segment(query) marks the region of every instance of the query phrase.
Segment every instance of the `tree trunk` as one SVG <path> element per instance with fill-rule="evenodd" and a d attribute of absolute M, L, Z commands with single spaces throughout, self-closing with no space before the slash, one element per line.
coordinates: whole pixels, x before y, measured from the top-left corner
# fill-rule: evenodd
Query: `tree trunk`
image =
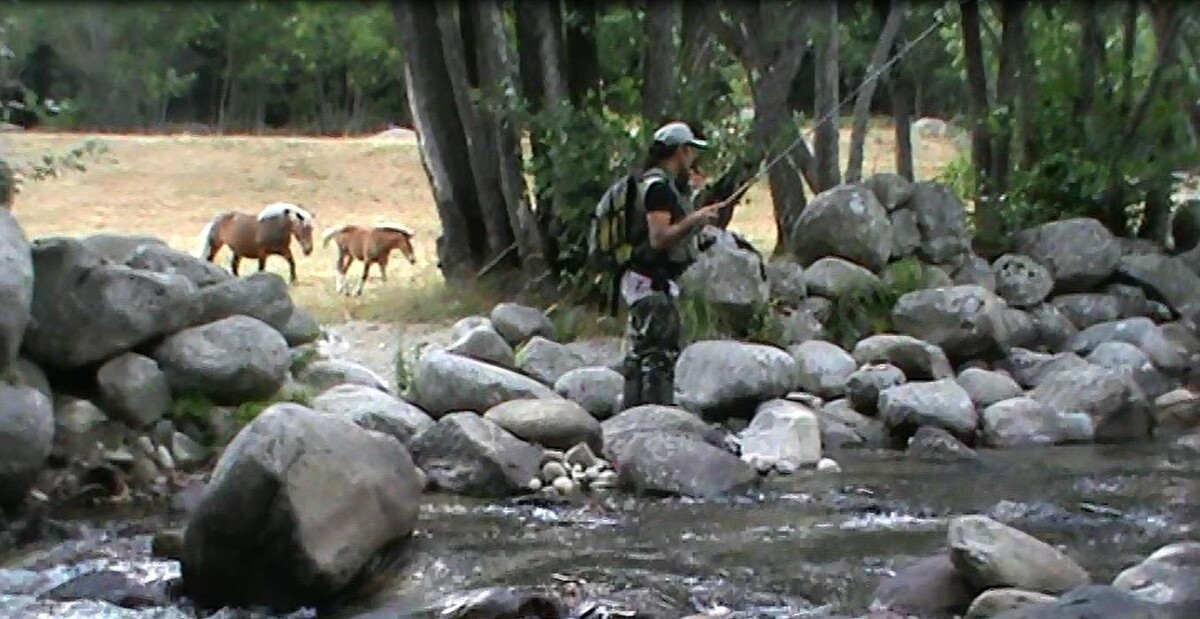
<path fill-rule="evenodd" d="M 448 78 L 454 92 L 454 102 L 463 128 L 474 186 L 487 236 L 487 247 L 489 260 L 497 256 L 511 245 L 514 239 L 508 220 L 508 216 L 500 190 L 499 167 L 496 157 L 497 151 L 487 128 L 487 114 L 486 105 L 476 110 L 467 76 L 466 52 L 460 34 L 461 30 L 454 14 L 455 3 L 437 3 L 437 22 L 441 37 Z M 469 19 L 469 15 L 462 15 L 462 19 Z"/>
<path fill-rule="evenodd" d="M 438 243 L 439 266 L 447 280 L 460 281 L 469 278 L 485 262 L 487 244 L 475 194 L 467 145 L 455 105 L 453 87 L 447 74 L 438 28 L 436 5 L 418 0 L 395 0 L 392 4 L 398 38 L 405 46 L 405 83 L 424 165 L 431 184 L 443 231 Z"/>
<path fill-rule="evenodd" d="M 1105 64 L 1104 36 L 1099 19 L 1099 6 L 1087 0 L 1077 2 L 1078 17 L 1081 28 L 1080 81 L 1080 92 L 1075 111 L 1076 120 L 1083 119 L 1090 115 L 1094 107 L 1098 65 Z"/>
<path fill-rule="evenodd" d="M 970 114 L 972 121 L 972 157 L 973 167 L 980 179 L 980 186 L 975 188 L 975 217 L 977 238 L 984 247 L 999 241 L 1002 225 L 1000 214 L 992 192 L 989 174 L 992 169 L 991 163 L 990 132 L 987 125 L 990 107 L 981 36 L 979 5 L 980 0 L 968 0 L 961 5 L 961 24 L 967 71 Z"/>
<path fill-rule="evenodd" d="M 643 116 L 650 125 L 658 126 L 667 120 L 664 116 L 671 108 L 675 92 L 678 51 L 675 35 L 676 27 L 680 19 L 680 6 L 677 0 L 647 0 L 646 6 L 643 84 Z"/>
<path fill-rule="evenodd" d="M 542 244 L 534 214 L 530 207 L 525 179 L 522 168 L 523 155 L 520 140 L 520 131 L 513 118 L 511 93 L 516 91 L 517 70 L 513 59 L 510 55 L 501 0 L 478 0 L 475 4 L 477 18 L 481 76 L 488 106 L 494 110 L 493 137 L 498 161 L 502 194 L 506 205 L 509 224 L 514 234 L 521 266 L 529 278 L 538 276 L 547 267 L 542 252 Z"/>
<path fill-rule="evenodd" d="M 881 69 L 889 58 L 889 53 L 894 47 L 894 42 L 904 20 L 906 6 L 904 0 L 894 0 L 890 6 L 867 68 L 863 88 L 857 96 L 853 113 L 853 125 L 848 163 L 845 178 L 846 182 L 859 182 L 862 176 L 865 142 L 868 130 L 870 107 L 878 81 L 884 74 Z"/>
<path fill-rule="evenodd" d="M 892 113 L 894 122 L 895 162 L 896 173 L 910 181 L 915 181 L 911 128 L 912 112 L 911 107 L 913 96 L 909 71 L 902 61 L 897 61 L 889 80 L 889 93 L 892 106 Z M 889 53 L 894 57 L 899 51 L 900 47 L 897 43 Z M 900 35 L 897 40 L 903 40 L 904 36 Z"/>
<path fill-rule="evenodd" d="M 1019 80 L 1028 79 L 1018 73 L 1021 49 L 1026 43 L 1024 36 L 1024 16 L 1025 0 L 1003 0 L 1001 4 L 1002 33 L 999 66 L 996 83 L 997 103 L 1005 111 L 997 132 L 992 138 L 991 183 L 991 195 L 998 199 L 1008 192 L 1008 178 L 1011 165 L 1010 157 L 1015 121 L 1016 92 Z"/>
<path fill-rule="evenodd" d="M 561 4 L 556 0 L 529 2 L 532 25 L 531 37 L 537 42 L 536 49 L 538 68 L 543 88 L 540 94 L 543 109 L 556 109 L 569 102 L 566 77 L 564 73 L 560 31 L 561 17 Z M 557 213 L 563 212 L 564 206 L 558 198 L 543 200 L 544 192 L 539 192 L 536 213 L 540 232 L 546 245 L 544 253 L 550 264 L 556 264 L 558 255 L 557 239 L 558 235 Z M 563 185 L 568 171 L 564 168 L 565 162 L 551 162 L 552 168 L 548 181 L 549 186 Z M 539 179 L 539 183 L 546 182 Z"/>
<path fill-rule="evenodd" d="M 459 0 L 457 10 L 459 16 L 458 25 L 463 48 L 467 50 L 476 50 L 480 47 L 477 34 L 478 24 L 475 19 L 474 0 Z M 480 70 L 478 55 L 473 53 L 465 53 L 464 57 L 467 80 L 471 88 L 476 89 L 480 88 Z M 439 4 L 447 5 L 442 8 L 448 9 L 454 4 L 443 0 Z"/>
<path fill-rule="evenodd" d="M 841 182 L 839 148 L 840 135 L 839 90 L 839 60 L 838 13 L 837 0 L 827 0 L 825 16 L 825 40 L 817 55 L 816 109 L 814 115 L 817 121 L 814 131 L 814 148 L 816 160 L 818 186 L 813 188 L 815 194 L 834 187 Z"/>
<path fill-rule="evenodd" d="M 575 19 L 571 20 L 566 27 L 565 43 L 567 59 L 569 96 L 572 103 L 577 106 L 582 105 L 588 92 L 597 90 L 601 84 L 600 63 L 595 36 L 597 5 L 591 2 L 571 3 Z"/>

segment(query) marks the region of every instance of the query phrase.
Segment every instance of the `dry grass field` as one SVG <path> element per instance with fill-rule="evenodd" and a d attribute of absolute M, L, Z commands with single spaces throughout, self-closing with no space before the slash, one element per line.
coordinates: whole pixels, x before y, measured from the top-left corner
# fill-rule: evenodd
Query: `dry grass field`
<path fill-rule="evenodd" d="M 14 161 L 31 160 L 50 152 L 63 152 L 91 137 L 102 141 L 109 150 L 102 161 L 88 162 L 88 170 L 28 184 L 16 201 L 15 212 L 31 238 L 58 235 L 80 236 L 100 232 L 155 235 L 177 249 L 195 254 L 200 250 L 200 232 L 215 213 L 233 208 L 253 214 L 273 201 L 295 202 L 312 211 L 317 217 L 317 248 L 311 256 L 296 256 L 299 279 L 293 296 L 327 324 L 353 319 L 392 322 L 444 322 L 487 309 L 497 300 L 471 291 L 446 289 L 437 270 L 434 245 L 440 226 L 416 143 L 410 139 L 389 137 L 332 139 L 234 136 L 217 137 L 56 134 L 29 132 L 0 135 L 4 155 Z M 386 286 L 373 275 L 362 298 L 345 298 L 334 293 L 334 249 L 321 247 L 319 237 L 327 228 L 347 223 L 371 224 L 378 222 L 400 222 L 415 230 L 418 262 L 414 267 L 398 256 L 393 257 Z M 765 251 L 771 251 L 775 233 L 765 181 L 752 190 L 731 224 Z M 933 178 L 958 152 L 950 138 L 923 138 L 917 146 L 918 178 Z M 893 170 L 893 131 L 879 123 L 868 138 L 864 174 Z M 286 263 L 279 257 L 269 259 L 267 269 L 286 276 Z M 222 250 L 217 262 L 227 266 L 228 250 Z M 243 261 L 243 275 L 258 267 Z M 354 264 L 350 276 L 361 274 L 361 263 Z M 842 153 L 848 146 L 848 131 L 844 131 Z"/>

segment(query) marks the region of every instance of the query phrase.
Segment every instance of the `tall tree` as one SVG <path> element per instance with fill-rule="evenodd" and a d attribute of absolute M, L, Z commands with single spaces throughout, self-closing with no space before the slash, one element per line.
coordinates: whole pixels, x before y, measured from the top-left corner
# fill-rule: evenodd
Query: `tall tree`
<path fill-rule="evenodd" d="M 676 38 L 676 32 L 681 16 L 679 0 L 647 0 L 645 7 L 645 51 L 643 55 L 643 117 L 654 123 L 664 120 L 663 116 L 672 106 L 676 88 L 677 62 L 679 54 L 679 45 Z"/>
<path fill-rule="evenodd" d="M 823 13 L 824 41 L 818 48 L 817 59 L 817 71 L 814 138 L 814 151 L 817 168 L 815 192 L 822 192 L 839 184 L 841 180 L 839 149 L 840 143 L 840 102 L 839 89 L 840 81 L 838 0 L 826 0 Z"/>
<path fill-rule="evenodd" d="M 854 107 L 852 131 L 849 156 L 845 178 L 846 182 L 857 182 L 861 180 L 865 145 L 871 104 L 877 84 L 886 75 L 882 68 L 888 61 L 905 18 L 906 4 L 905 0 L 893 0 L 888 2 L 887 11 L 867 68 L 862 89 L 857 96 Z"/>

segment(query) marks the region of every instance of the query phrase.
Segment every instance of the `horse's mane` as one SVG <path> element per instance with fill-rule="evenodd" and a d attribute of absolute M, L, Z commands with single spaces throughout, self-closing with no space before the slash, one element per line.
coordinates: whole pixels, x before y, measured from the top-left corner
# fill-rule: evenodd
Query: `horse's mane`
<path fill-rule="evenodd" d="M 398 232 L 407 236 L 414 236 L 413 230 L 401 224 L 395 223 L 382 223 L 375 226 L 378 229 L 388 230 Z"/>
<path fill-rule="evenodd" d="M 276 202 L 270 204 L 263 208 L 256 218 L 261 221 L 281 216 L 295 216 L 301 223 L 311 223 L 315 218 L 312 214 L 295 204 L 283 202 Z"/>
<path fill-rule="evenodd" d="M 327 242 L 329 239 L 351 227 L 350 225 L 342 225 L 330 229 L 325 232 L 322 237 L 323 242 Z"/>

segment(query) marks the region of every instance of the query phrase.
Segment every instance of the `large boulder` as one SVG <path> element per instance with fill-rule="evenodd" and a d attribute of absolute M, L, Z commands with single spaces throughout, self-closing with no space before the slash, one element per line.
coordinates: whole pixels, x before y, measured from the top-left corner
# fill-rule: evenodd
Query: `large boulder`
<path fill-rule="evenodd" d="M 1177 612 L 1141 599 L 1116 588 L 1105 585 L 1086 585 L 1072 589 L 1056 599 L 1045 603 L 1024 606 L 992 617 L 991 619 L 1106 619 L 1110 618 L 1131 619 L 1190 619 L 1196 616 L 1194 611 L 1184 608 Z"/>
<path fill-rule="evenodd" d="M 911 382 L 885 390 L 879 394 L 878 406 L 880 417 L 893 435 L 904 437 L 911 436 L 920 426 L 931 426 L 943 429 L 968 443 L 973 442 L 979 419 L 976 409 L 967 392 L 951 378 L 930 382 Z"/>
<path fill-rule="evenodd" d="M 1029 310 L 1040 348 L 1051 351 L 1062 351 L 1077 333 L 1078 329 L 1066 314 L 1053 304 L 1049 303 L 1042 303 Z"/>
<path fill-rule="evenodd" d="M 893 211 L 907 203 L 913 194 L 914 186 L 911 181 L 896 173 L 876 173 L 863 181 L 863 185 L 874 193 L 880 204 L 888 211 Z"/>
<path fill-rule="evenodd" d="M 893 324 L 899 332 L 939 346 L 952 361 L 961 361 L 981 356 L 992 356 L 1001 352 L 1007 336 L 999 319 L 1003 302 L 980 286 L 955 286 L 913 291 L 900 297 L 892 311 Z"/>
<path fill-rule="evenodd" d="M 984 408 L 981 415 L 984 444 L 994 447 L 1021 447 L 1035 445 L 1049 445 L 1060 441 L 1062 437 L 1058 415 L 1037 400 L 1027 397 L 1019 396 L 996 402 Z"/>
<path fill-rule="evenodd" d="M 974 285 L 979 286 L 993 293 L 998 293 L 997 277 L 992 267 L 985 259 L 977 255 L 969 254 L 952 274 L 952 285 Z"/>
<path fill-rule="evenodd" d="M 1113 586 L 1149 602 L 1161 604 L 1200 604 L 1200 542 L 1176 542 L 1160 548 L 1138 564 L 1124 570 L 1114 579 Z"/>
<path fill-rule="evenodd" d="M 819 259 L 806 268 L 805 275 L 808 290 L 810 294 L 832 299 L 850 292 L 879 289 L 882 285 L 878 277 L 868 269 L 840 258 L 831 256 Z"/>
<path fill-rule="evenodd" d="M 512 346 L 519 346 L 533 336 L 538 335 L 551 340 L 555 339 L 555 329 L 553 324 L 543 311 L 535 308 L 505 301 L 495 306 L 490 315 L 491 324 L 502 337 Z"/>
<path fill-rule="evenodd" d="M 1179 257 L 1151 254 L 1123 256 L 1118 264 L 1117 273 L 1120 278 L 1141 287 L 1150 293 L 1151 297 L 1162 301 L 1178 314 L 1185 316 L 1190 316 L 1200 309 L 1200 275 L 1193 271 Z"/>
<path fill-rule="evenodd" d="M 624 450 L 622 459 L 614 462 L 622 484 L 636 492 L 654 495 L 675 495 L 699 498 L 713 498 L 750 489 L 758 479 L 757 472 L 742 460 L 725 450 L 690 436 L 661 432 L 647 432 L 633 436 Z"/>
<path fill-rule="evenodd" d="M 856 362 L 861 365 L 886 363 L 899 368 L 908 380 L 937 380 L 953 377 L 953 371 L 944 351 L 940 347 L 908 335 L 882 334 L 868 337 L 858 342 L 855 346 L 852 354 Z"/>
<path fill-rule="evenodd" d="M 331 415 L 324 415 L 295 404 L 276 404 L 266 409 L 238 434 L 219 459 L 200 503 L 192 513 L 184 537 L 182 572 L 187 595 L 204 607 L 261 605 L 279 611 L 324 604 L 370 581 L 376 566 L 393 563 L 416 526 L 422 486 L 410 455 L 399 442 Z"/>
<path fill-rule="evenodd" d="M 415 402 L 435 418 L 455 411 L 473 411 L 482 414 L 494 406 L 506 401 L 525 398 L 561 398 L 553 390 L 534 379 L 487 363 L 443 351 L 432 350 L 425 353 L 417 363 L 412 389 Z"/>
<path fill-rule="evenodd" d="M 1085 413 L 1092 418 L 1095 429 L 1095 441 L 1107 442 L 1146 439 L 1152 434 L 1153 419 L 1150 404 L 1130 374 L 1089 364 L 1074 370 L 1059 371 L 1050 375 L 1029 393 L 1030 397 L 1040 402 L 1050 410 L 1059 413 Z"/>
<path fill-rule="evenodd" d="M 947 537 L 951 558 L 955 566 L 977 590 L 999 587 L 1012 587 L 1052 594 L 1059 594 L 1090 582 L 1089 574 L 1075 561 L 1048 544 L 1028 534 L 981 515 L 968 515 L 954 518 L 948 527 Z"/>
<path fill-rule="evenodd" d="M 958 375 L 957 381 L 967 392 L 978 410 L 982 410 L 995 403 L 1022 395 L 1022 388 L 1009 375 L 976 368 L 966 368 Z"/>
<path fill-rule="evenodd" d="M 750 424 L 739 435 L 743 459 L 766 458 L 772 461 L 785 461 L 794 466 L 815 465 L 822 457 L 821 433 L 818 418 L 812 410 L 801 404 L 784 400 L 771 400 L 760 405 Z"/>
<path fill-rule="evenodd" d="M 166 415 L 172 403 L 172 395 L 168 377 L 153 359 L 136 353 L 126 353 L 108 361 L 98 369 L 96 378 L 102 401 L 109 414 L 134 428 L 147 428 Z"/>
<path fill-rule="evenodd" d="M 282 332 L 293 314 L 294 305 L 289 293 L 288 284 L 280 275 L 269 272 L 256 272 L 248 277 L 232 279 L 203 288 L 198 294 L 202 312 L 197 323 L 206 323 L 237 315 L 249 316 L 260 320 Z"/>
<path fill-rule="evenodd" d="M 907 379 L 904 373 L 894 365 L 886 364 L 867 365 L 851 373 L 846 381 L 846 388 L 847 398 L 853 406 L 856 411 L 871 414 L 877 412 L 878 395 L 885 390 L 906 383 Z"/>
<path fill-rule="evenodd" d="M 802 390 L 826 399 L 838 398 L 845 394 L 848 377 L 859 367 L 854 358 L 848 353 L 836 345 L 825 341 L 811 340 L 792 347 L 788 351 L 796 361 L 798 384 Z"/>
<path fill-rule="evenodd" d="M 312 343 L 318 340 L 322 335 L 321 327 L 314 316 L 306 308 L 296 305 L 293 309 L 284 325 L 279 329 L 290 347 L 297 347 Z"/>
<path fill-rule="evenodd" d="M 55 427 L 53 405 L 49 397 L 33 387 L 22 384 L 10 384 L 0 377 L 0 508 L 11 507 L 21 502 L 41 470 L 52 449 Z"/>
<path fill-rule="evenodd" d="M 964 619 L 993 619 L 1007 612 L 1055 602 L 1056 597 L 1047 594 L 1014 588 L 995 588 L 980 593 L 973 601 L 968 609 Z"/>
<path fill-rule="evenodd" d="M 908 442 L 905 454 L 908 458 L 918 461 L 939 464 L 974 463 L 979 461 L 979 457 L 976 452 L 949 432 L 941 428 L 930 425 L 925 425 L 918 428 Z"/>
<path fill-rule="evenodd" d="M 921 232 L 917 222 L 916 212 L 906 208 L 899 208 L 889 214 L 893 234 L 892 249 L 893 258 L 904 258 L 914 255 L 921 246 Z"/>
<path fill-rule="evenodd" d="M 1145 352 L 1130 343 L 1118 341 L 1103 342 L 1088 355 L 1087 361 L 1104 368 L 1129 372 L 1148 400 L 1154 400 L 1170 391 L 1173 383 L 1163 373 L 1155 367 Z"/>
<path fill-rule="evenodd" d="M 1050 302 L 1057 309 L 1078 329 L 1086 329 L 1098 324 L 1117 320 L 1121 317 L 1122 309 L 1122 301 L 1115 296 L 1107 293 L 1071 293 L 1054 297 Z"/>
<path fill-rule="evenodd" d="M 461 495 L 480 497 L 504 497 L 522 492 L 530 481 L 538 475 L 543 453 L 541 449 L 519 439 L 495 423 L 472 412 L 456 412 L 443 417 L 431 428 L 418 435 L 411 446 L 413 456 L 418 466 L 425 472 L 434 488 Z"/>
<path fill-rule="evenodd" d="M 318 392 L 322 392 L 328 389 L 341 384 L 355 384 L 370 387 L 389 394 L 392 390 L 384 378 L 365 366 L 348 360 L 340 359 L 319 359 L 305 364 L 297 373 L 297 380 Z"/>
<path fill-rule="evenodd" d="M 1035 388 L 1051 376 L 1060 372 L 1077 370 L 1083 368 L 1089 367 L 1089 363 L 1081 357 L 1073 353 L 1059 353 L 1055 354 L 1041 353 L 1020 348 L 1012 348 L 1006 358 L 997 362 L 997 367 L 1008 372 L 1011 376 L 1022 388 L 1029 389 Z"/>
<path fill-rule="evenodd" d="M 923 617 L 947 617 L 960 615 L 972 602 L 974 591 L 954 566 L 947 555 L 943 553 L 918 560 L 897 570 L 893 575 L 882 580 L 872 596 L 871 609 L 877 611 L 887 611 Z"/>
<path fill-rule="evenodd" d="M 122 262 L 131 268 L 182 276 L 189 280 L 198 287 L 204 287 L 232 279 L 233 275 L 218 265 L 190 254 L 173 249 L 161 243 L 139 243 L 128 255 Z"/>
<path fill-rule="evenodd" d="M 522 440 L 555 450 L 567 450 L 581 443 L 588 445 L 595 452 L 602 452 L 602 434 L 600 422 L 579 405 L 567 399 L 548 400 L 530 399 L 521 399 L 502 403 L 488 410 L 483 418 L 495 423 Z"/>
<path fill-rule="evenodd" d="M 885 267 L 892 253 L 892 230 L 888 214 L 872 191 L 860 185 L 844 184 L 825 191 L 814 197 L 792 224 L 790 235 L 791 244 L 801 265 L 807 267 L 819 259 L 830 256 L 840 257 L 876 272 Z"/>
<path fill-rule="evenodd" d="M 515 368 L 515 355 L 513 349 L 501 335 L 492 328 L 489 320 L 488 324 L 478 324 L 471 329 L 456 328 L 462 332 L 445 350 L 458 355 L 484 361 L 501 367 L 510 368 Z"/>
<path fill-rule="evenodd" d="M 718 446 L 724 445 L 724 435 L 694 414 L 680 408 L 654 405 L 643 405 L 627 409 L 602 422 L 603 454 L 607 459 L 615 463 L 623 459 L 633 439 L 643 434 L 654 433 L 661 433 L 688 437 Z"/>
<path fill-rule="evenodd" d="M 554 391 L 561 396 L 578 404 L 594 417 L 601 420 L 607 419 L 617 412 L 618 404 L 623 394 L 624 378 L 618 371 L 605 367 L 589 367 L 572 370 L 561 376 L 554 385 Z"/>
<path fill-rule="evenodd" d="M 311 405 L 314 410 L 344 418 L 365 429 L 376 431 L 391 436 L 407 446 L 417 434 L 433 426 L 434 420 L 419 407 L 374 388 L 358 384 L 342 384 L 333 387 L 313 398 Z"/>
<path fill-rule="evenodd" d="M 552 385 L 562 376 L 568 372 L 585 366 L 586 362 L 581 355 L 567 346 L 539 336 L 533 336 L 528 342 L 518 349 L 515 356 L 516 367 L 523 373 L 547 385 Z"/>
<path fill-rule="evenodd" d="M 211 323 L 183 330 L 167 338 L 155 348 L 153 356 L 165 373 L 175 394 L 196 392 L 219 404 L 238 404 L 248 401 L 266 399 L 278 392 L 287 378 L 291 360 L 286 342 L 281 334 L 262 321 L 246 316 L 234 316 Z"/>
<path fill-rule="evenodd" d="M 103 361 L 153 340 L 176 332 L 195 323 L 199 315 L 199 306 L 195 299 L 195 285 L 182 276 L 135 270 L 125 266 L 110 264 L 73 239 L 54 238 L 36 241 L 32 247 L 35 277 L 31 321 L 25 333 L 24 347 L 30 357 L 46 368 L 68 370 Z"/>
<path fill-rule="evenodd" d="M 146 235 L 131 235 L 107 233 L 99 233 L 77 239 L 89 252 L 97 255 L 112 263 L 119 264 L 125 264 L 134 253 L 145 245 L 152 245 L 167 248 L 166 243 L 157 237 Z"/>
<path fill-rule="evenodd" d="M 767 279 L 771 297 L 793 307 L 799 306 L 808 295 L 806 279 L 804 269 L 798 264 L 790 260 L 772 260 L 765 265 Z"/>
<path fill-rule="evenodd" d="M 15 363 L 30 316 L 34 287 L 34 276 L 30 245 L 20 225 L 8 210 L 0 208 L 0 299 L 4 300 L 0 305 L 0 376 Z"/>
<path fill-rule="evenodd" d="M 1055 281 L 1055 292 L 1086 292 L 1112 275 L 1116 269 L 1121 258 L 1121 246 L 1115 237 L 1099 221 L 1089 218 L 1073 218 L 1048 223 L 1019 232 L 1014 240 L 1017 252 L 1028 256 L 1048 269 Z"/>
<path fill-rule="evenodd" d="M 1068 345 L 1069 350 L 1085 356 L 1089 354 L 1104 343 L 1116 341 L 1129 343 L 1137 347 L 1146 354 L 1155 366 L 1167 372 L 1180 372 L 1187 366 L 1187 352 L 1177 343 L 1167 336 L 1163 328 L 1147 318 L 1137 317 L 1128 319 L 1098 324 L 1079 332 Z"/>
<path fill-rule="evenodd" d="M 932 181 L 924 181 L 915 184 L 906 206 L 916 214 L 918 227 L 921 233 L 921 245 L 918 253 L 925 261 L 935 264 L 956 265 L 969 255 L 971 246 L 965 206 L 949 187 Z"/>
<path fill-rule="evenodd" d="M 722 244 L 714 244 L 700 254 L 697 260 L 680 276 L 680 284 L 682 288 L 727 316 L 735 328 L 745 328 L 753 317 L 755 312 L 767 302 L 770 296 L 770 289 L 761 257 L 755 252 Z"/>
<path fill-rule="evenodd" d="M 1054 286 L 1054 280 L 1048 269 L 1027 256 L 1015 254 L 1006 254 L 995 261 L 992 266 L 996 283 L 996 293 L 1013 307 L 1027 308 L 1035 306 L 1047 298 Z"/>
<path fill-rule="evenodd" d="M 684 408 L 703 415 L 732 413 L 769 399 L 781 397 L 794 389 L 797 382 L 797 369 L 795 359 L 785 351 L 771 346 L 720 340 L 696 342 L 683 350 L 676 364 L 675 387 L 679 404 Z"/>

